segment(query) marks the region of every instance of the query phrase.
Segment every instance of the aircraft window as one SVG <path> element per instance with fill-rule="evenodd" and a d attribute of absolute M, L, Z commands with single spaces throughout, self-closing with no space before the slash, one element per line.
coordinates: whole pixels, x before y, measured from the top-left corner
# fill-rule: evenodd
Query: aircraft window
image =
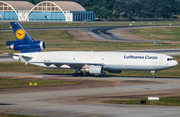
<path fill-rule="evenodd" d="M 168 61 L 174 60 L 174 58 L 167 58 L 167 62 Z"/>

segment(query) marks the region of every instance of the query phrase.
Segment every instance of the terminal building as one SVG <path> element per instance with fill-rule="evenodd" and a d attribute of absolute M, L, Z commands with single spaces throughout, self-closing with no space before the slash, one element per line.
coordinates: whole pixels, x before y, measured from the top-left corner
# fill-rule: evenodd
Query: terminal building
<path fill-rule="evenodd" d="M 95 15 L 93 11 L 87 11 L 79 4 L 75 2 L 65 1 L 45 1 L 41 2 L 36 5 L 33 5 L 32 3 L 25 1 L 0 1 L 0 21 L 94 21 L 95 19 Z"/>

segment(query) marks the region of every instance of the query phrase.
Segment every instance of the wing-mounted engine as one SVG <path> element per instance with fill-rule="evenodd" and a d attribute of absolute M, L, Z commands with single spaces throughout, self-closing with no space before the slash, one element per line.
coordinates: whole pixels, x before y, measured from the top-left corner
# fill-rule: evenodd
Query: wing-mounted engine
<path fill-rule="evenodd" d="M 89 72 L 87 73 L 91 74 L 101 74 L 105 71 L 104 70 L 102 66 L 87 66 L 89 67 L 83 68 L 79 71 Z"/>
<path fill-rule="evenodd" d="M 10 45 L 8 43 L 7 46 L 9 45 L 9 49 L 16 50 L 14 51 L 28 52 L 37 52 L 45 49 L 46 47 L 46 45 L 44 41 L 33 41 L 35 42 L 21 43 L 22 42 L 18 43 L 17 42 Z"/>

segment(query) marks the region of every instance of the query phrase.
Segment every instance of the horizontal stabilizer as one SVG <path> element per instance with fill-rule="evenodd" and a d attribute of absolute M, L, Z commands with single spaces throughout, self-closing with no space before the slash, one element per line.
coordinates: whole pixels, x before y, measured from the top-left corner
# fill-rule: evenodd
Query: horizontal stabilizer
<path fill-rule="evenodd" d="M 14 56 L 18 57 L 20 61 L 25 63 L 26 66 L 29 62 L 29 60 L 30 60 L 34 57 L 24 56 L 25 55 L 11 54 Z"/>

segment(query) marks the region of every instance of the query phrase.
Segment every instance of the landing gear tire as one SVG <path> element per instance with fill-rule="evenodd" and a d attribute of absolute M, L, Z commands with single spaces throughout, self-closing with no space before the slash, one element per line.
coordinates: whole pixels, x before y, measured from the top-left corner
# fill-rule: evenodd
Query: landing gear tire
<path fill-rule="evenodd" d="M 85 76 L 89 76 L 91 74 L 89 72 L 85 72 Z"/>
<path fill-rule="evenodd" d="M 79 75 L 77 73 L 73 73 L 72 76 L 75 77 Z"/>
<path fill-rule="evenodd" d="M 153 80 L 155 77 L 155 75 L 156 71 L 151 71 L 152 75 Z"/>
<path fill-rule="evenodd" d="M 84 74 L 85 73 L 82 72 L 78 73 L 78 76 L 84 76 Z"/>
<path fill-rule="evenodd" d="M 78 77 L 84 76 L 84 73 L 82 72 L 80 73 L 73 73 L 72 76 L 75 77 L 80 76 Z"/>

